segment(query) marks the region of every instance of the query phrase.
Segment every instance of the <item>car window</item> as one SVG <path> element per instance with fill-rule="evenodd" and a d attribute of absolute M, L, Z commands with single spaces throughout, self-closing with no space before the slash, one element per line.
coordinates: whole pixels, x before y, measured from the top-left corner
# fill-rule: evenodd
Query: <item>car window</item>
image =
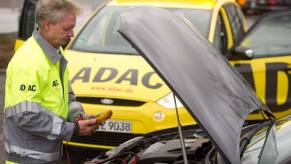
<path fill-rule="evenodd" d="M 250 32 L 242 41 L 239 46 L 254 50 L 254 56 L 257 57 L 288 55 L 290 55 L 291 53 L 291 12 L 287 12 L 287 13 L 283 15 L 281 14 L 276 14 L 268 17 L 260 21 Z"/>
<path fill-rule="evenodd" d="M 231 26 L 232 32 L 234 43 L 236 43 L 242 36 L 244 32 L 243 26 L 242 17 L 241 13 L 239 12 L 237 7 L 235 5 L 231 4 L 226 4 L 224 7 L 227 13 Z"/>
<path fill-rule="evenodd" d="M 222 17 L 221 14 L 219 14 L 217 19 L 216 26 L 215 30 L 214 43 L 213 43 L 216 48 L 221 51 L 223 55 L 226 52 L 227 48 L 227 38 L 225 25 L 222 21 Z"/>
<path fill-rule="evenodd" d="M 127 7 L 115 6 L 106 6 L 92 18 L 88 24 L 87 24 L 76 38 L 74 42 L 70 48 L 76 50 L 80 51 L 93 52 L 105 53 L 124 54 L 138 54 L 121 35 L 117 31 L 119 24 L 119 14 Z M 208 28 L 210 21 L 211 14 L 210 10 L 202 10 L 184 9 L 170 8 L 170 10 L 176 14 L 181 15 L 186 18 L 192 23 L 197 26 L 197 28 L 201 31 L 204 36 L 208 36 Z"/>

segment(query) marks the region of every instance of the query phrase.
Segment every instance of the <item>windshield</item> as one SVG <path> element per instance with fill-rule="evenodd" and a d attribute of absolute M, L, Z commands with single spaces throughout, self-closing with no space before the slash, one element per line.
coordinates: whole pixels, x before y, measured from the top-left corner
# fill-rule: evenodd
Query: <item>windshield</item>
<path fill-rule="evenodd" d="M 81 51 L 97 53 L 103 53 L 126 54 L 138 54 L 135 49 L 133 49 L 127 41 L 118 33 L 119 21 L 119 14 L 128 7 L 114 6 L 106 6 L 92 18 L 88 24 L 83 29 L 77 37 L 72 45 L 71 49 Z M 201 31 L 203 35 L 207 37 L 210 22 L 211 14 L 210 10 L 203 10 L 193 9 L 179 8 L 181 9 L 173 8 L 169 8 L 169 10 L 180 16 L 182 15 L 186 18 L 192 23 Z"/>

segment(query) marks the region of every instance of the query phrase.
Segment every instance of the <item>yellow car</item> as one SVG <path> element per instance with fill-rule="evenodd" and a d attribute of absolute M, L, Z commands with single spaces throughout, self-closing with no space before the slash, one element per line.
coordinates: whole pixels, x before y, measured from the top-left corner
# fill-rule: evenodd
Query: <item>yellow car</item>
<path fill-rule="evenodd" d="M 139 5 L 154 6 L 164 8 L 183 18 L 189 23 L 197 26 L 199 31 L 222 52 L 226 52 L 243 34 L 246 28 L 245 19 L 239 7 L 235 1 L 231 0 L 208 1 L 190 0 L 173 0 L 169 1 L 161 0 L 150 1 L 146 0 L 116 0 L 100 7 L 89 20 L 68 46 L 66 50 L 66 57 L 69 61 L 68 67 L 70 71 L 72 85 L 78 101 L 82 103 L 86 113 L 93 114 L 97 114 L 109 109 L 113 111 L 113 117 L 100 126 L 96 134 L 88 137 L 83 137 L 77 136 L 72 138 L 68 145 L 104 149 L 109 149 L 118 145 L 136 136 L 171 128 L 177 128 L 177 120 L 175 106 L 175 102 L 171 91 L 155 72 L 136 51 L 127 42 L 117 31 L 119 24 L 119 14 L 125 9 L 129 7 Z M 192 118 L 178 100 L 176 102 L 182 126 L 192 126 L 196 124 Z"/>

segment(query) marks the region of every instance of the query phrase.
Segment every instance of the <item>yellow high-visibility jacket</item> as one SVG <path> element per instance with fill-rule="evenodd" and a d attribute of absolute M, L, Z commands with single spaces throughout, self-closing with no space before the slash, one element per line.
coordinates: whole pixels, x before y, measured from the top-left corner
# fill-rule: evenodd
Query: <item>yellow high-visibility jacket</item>
<path fill-rule="evenodd" d="M 73 121 L 78 114 L 83 114 L 83 110 L 79 102 L 75 102 L 75 97 L 69 84 L 69 79 L 68 72 L 66 68 L 67 62 L 61 54 L 59 60 L 52 60 L 34 36 L 26 41 L 17 51 L 10 62 L 6 71 L 5 113 L 4 126 L 4 141 L 5 149 L 8 155 L 7 160 L 18 162 L 33 162 L 37 161 L 46 162 L 51 162 L 60 160 L 61 154 L 62 140 L 70 140 L 75 127 Z"/>

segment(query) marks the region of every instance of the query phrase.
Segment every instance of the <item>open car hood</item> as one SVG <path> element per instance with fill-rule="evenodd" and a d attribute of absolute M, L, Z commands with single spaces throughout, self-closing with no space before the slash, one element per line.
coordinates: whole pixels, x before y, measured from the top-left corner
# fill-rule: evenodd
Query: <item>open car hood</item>
<path fill-rule="evenodd" d="M 155 70 L 181 101 L 188 111 L 199 124 L 204 129 L 215 146 L 227 162 L 236 163 L 240 163 L 239 143 L 240 139 L 241 129 L 245 119 L 249 113 L 255 110 L 261 109 L 268 113 L 268 108 L 256 97 L 254 92 L 240 75 L 228 63 L 216 49 L 198 32 L 194 26 L 187 23 L 182 17 L 178 17 L 163 9 L 150 7 L 136 7 L 129 9 L 121 14 L 119 31 L 131 44 L 147 61 Z"/>

